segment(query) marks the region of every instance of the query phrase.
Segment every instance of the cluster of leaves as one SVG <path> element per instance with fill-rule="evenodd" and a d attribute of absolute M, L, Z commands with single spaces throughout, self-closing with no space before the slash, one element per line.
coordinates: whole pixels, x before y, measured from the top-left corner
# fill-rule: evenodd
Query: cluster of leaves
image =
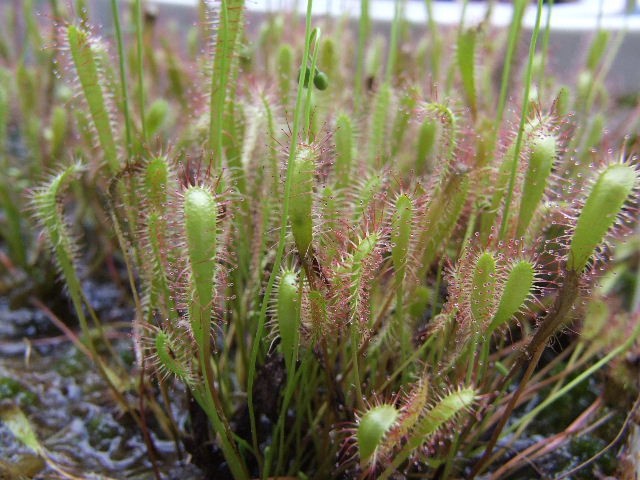
<path fill-rule="evenodd" d="M 285 14 L 268 17 L 253 43 L 245 37 L 242 0 L 224 0 L 213 8 L 201 3 L 199 23 L 180 46 L 161 38 L 153 15 L 144 16 L 140 0 L 132 2 L 132 38 L 121 35 L 118 2 L 112 1 L 115 39 L 103 41 L 88 23 L 52 0 L 51 48 L 42 49 L 44 35 L 25 1 L 25 12 L 9 11 L 3 18 L 23 17 L 27 24 L 24 52 L 10 50 L 7 37 L 0 40 L 0 154 L 5 175 L 1 180 L 5 274 L 35 275 L 38 235 L 24 212 L 23 185 L 31 187 L 31 208 L 46 236 L 84 334 L 80 347 L 92 358 L 123 409 L 146 430 L 145 410 L 155 414 L 160 433 L 184 442 L 196 462 L 213 474 L 245 478 L 290 475 L 320 478 L 387 478 L 405 475 L 445 478 L 495 471 L 496 478 L 512 473 L 544 450 L 544 440 L 509 460 L 503 455 L 545 408 L 639 344 L 638 294 L 626 310 L 612 296 L 620 282 L 595 283 L 608 269 L 611 247 L 634 228 L 640 184 L 636 159 L 626 152 L 634 142 L 615 133 L 605 137 L 607 32 L 597 32 L 575 87 L 562 86 L 546 71 L 548 36 L 536 50 L 541 5 L 527 61 L 517 61 L 516 49 L 526 1 L 518 1 L 507 40 L 484 24 L 444 34 L 432 26 L 415 39 L 398 1 L 388 47 L 382 38 L 371 39 L 365 9 L 356 41 L 344 22 L 332 27 L 328 35 Z M 136 366 L 131 372 L 111 350 L 82 287 L 87 265 L 115 262 L 128 272 Z M 191 428 L 174 420 L 171 399 L 184 388 L 194 403 Z M 586 431 L 608 415 L 600 398 L 579 427 Z M 630 261 L 618 263 L 618 274 L 638 284 Z M 558 355 L 541 363 L 548 343 L 559 335 Z M 456 47 L 448 59 L 443 35 L 450 35 Z M 35 188 L 35 180 L 51 168 L 57 173 Z M 91 259 L 88 242 L 102 246 Z M 494 87 L 496 72 L 503 72 L 499 90 Z M 193 426 L 205 414 L 208 428 Z"/>

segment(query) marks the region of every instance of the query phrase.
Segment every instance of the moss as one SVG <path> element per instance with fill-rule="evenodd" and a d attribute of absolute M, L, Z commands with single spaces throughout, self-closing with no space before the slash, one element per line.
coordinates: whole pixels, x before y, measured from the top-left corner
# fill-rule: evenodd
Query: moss
<path fill-rule="evenodd" d="M 535 424 L 531 425 L 530 430 L 531 434 L 537 434 L 546 435 L 558 433 L 560 429 L 565 428 L 587 408 L 594 401 L 598 394 L 596 390 L 595 382 L 591 381 L 580 383 L 573 391 L 568 394 L 561 397 L 554 403 L 552 407 L 545 410 L 543 415 L 539 416 Z M 546 398 L 547 394 L 543 392 L 540 398 L 542 399 Z"/>
<path fill-rule="evenodd" d="M 63 377 L 74 377 L 72 378 L 81 377 L 86 374 L 87 368 L 86 362 L 82 354 L 75 350 L 74 350 L 68 354 L 62 357 L 55 365 L 55 370 Z"/>
<path fill-rule="evenodd" d="M 592 458 L 603 450 L 608 445 L 606 441 L 595 436 L 583 436 L 573 439 L 569 445 L 568 450 L 571 455 L 574 459 L 575 464 L 580 464 Z M 578 472 L 574 478 L 577 479 L 588 479 L 593 478 L 594 468 L 598 469 L 601 474 L 608 475 L 613 475 L 617 465 L 616 454 L 615 456 L 616 449 L 611 449 L 599 456 L 593 468 L 587 468 L 582 472 Z"/>
<path fill-rule="evenodd" d="M 109 445 L 112 439 L 120 437 L 124 432 L 123 428 L 110 416 L 107 414 L 97 414 L 87 422 L 87 429 L 89 436 L 89 440 L 92 445 L 97 448 L 109 448 Z"/>
<path fill-rule="evenodd" d="M 21 383 L 14 379 L 9 377 L 0 377 L 0 400 L 12 400 L 20 406 L 22 407 L 35 405 L 39 403 L 39 399 L 37 395 L 31 391 Z"/>

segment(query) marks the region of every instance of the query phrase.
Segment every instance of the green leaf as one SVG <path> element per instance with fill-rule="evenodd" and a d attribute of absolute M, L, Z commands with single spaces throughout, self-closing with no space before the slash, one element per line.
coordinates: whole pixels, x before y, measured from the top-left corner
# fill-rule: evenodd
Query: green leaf
<path fill-rule="evenodd" d="M 40 455 L 45 457 L 45 449 L 40 443 L 27 418 L 19 407 L 10 403 L 0 404 L 0 419 L 20 442 Z"/>
<path fill-rule="evenodd" d="M 632 166 L 625 164 L 612 164 L 602 171 L 591 189 L 580 215 L 571 242 L 567 268 L 580 273 L 586 266 L 588 261 L 596 249 L 603 241 L 606 234 L 615 223 L 618 216 L 637 183 L 637 173 Z"/>

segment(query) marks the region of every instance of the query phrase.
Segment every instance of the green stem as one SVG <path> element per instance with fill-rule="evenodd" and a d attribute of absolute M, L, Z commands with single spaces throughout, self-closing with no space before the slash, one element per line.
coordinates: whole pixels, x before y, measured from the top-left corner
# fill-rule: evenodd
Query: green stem
<path fill-rule="evenodd" d="M 542 9 L 542 0 L 538 0 L 536 19 L 529 50 L 528 62 L 525 79 L 525 85 L 523 102 L 519 127 L 515 145 L 514 156 L 508 187 L 506 195 L 504 211 L 500 233 L 500 238 L 504 239 L 507 231 L 510 206 L 515 185 L 516 175 L 518 170 L 520 153 L 524 131 L 525 122 L 528 114 L 529 104 L 529 94 L 532 81 L 532 69 L 538 35 L 539 34 Z"/>
<path fill-rule="evenodd" d="M 432 335 L 427 338 L 421 346 L 413 351 L 410 357 L 407 358 L 391 375 L 387 377 L 385 381 L 377 390 L 383 392 L 389 387 L 395 378 L 402 375 L 406 374 L 407 368 L 421 356 L 431 344 L 436 337 Z"/>
<path fill-rule="evenodd" d="M 432 48 L 431 49 L 431 66 L 432 82 L 438 83 L 439 79 L 441 60 L 440 62 L 442 47 L 442 40 L 439 33 L 439 29 L 436 23 L 433 11 L 433 0 L 425 0 L 425 6 L 426 4 L 428 26 L 431 37 Z"/>
<path fill-rule="evenodd" d="M 508 39 L 507 49 L 501 83 L 499 98 L 498 109 L 495 124 L 495 136 L 501 125 L 507 98 L 507 92 L 511 76 L 511 69 L 514 55 L 518 41 L 524 12 L 527 2 L 524 0 L 518 0 L 514 2 L 514 12 Z"/>
<path fill-rule="evenodd" d="M 354 103 L 356 110 L 360 109 L 362 93 L 363 76 L 365 60 L 365 51 L 370 29 L 369 6 L 369 0 L 361 0 L 360 3 L 361 8 L 360 12 L 359 25 L 357 58 L 355 75 L 354 80 Z"/>
<path fill-rule="evenodd" d="M 636 313 L 640 312 L 640 262 L 638 264 L 635 276 L 635 287 L 632 298 L 631 307 L 631 312 Z"/>
<path fill-rule="evenodd" d="M 224 457 L 228 464 L 234 479 L 246 479 L 250 478 L 240 457 L 235 447 L 231 441 L 232 433 L 227 423 L 222 421 L 217 407 L 208 381 L 205 378 L 205 393 L 198 389 L 192 390 L 194 397 L 206 413 L 215 431 L 220 433 L 221 448 L 223 452 Z M 202 356 L 202 351 L 199 359 L 201 362 L 205 360 Z"/>
<path fill-rule="evenodd" d="M 247 402 L 249 411 L 253 445 L 255 452 L 259 451 L 258 444 L 255 413 L 253 402 L 253 387 L 255 378 L 258 356 L 262 342 L 268 307 L 276 277 L 280 269 L 286 243 L 287 223 L 291 193 L 291 180 L 299 133 L 301 128 L 303 112 L 304 75 L 300 75 L 298 85 L 289 153 L 287 164 L 283 202 L 280 221 L 280 233 L 276 254 L 262 302 L 250 356 L 247 384 Z M 304 71 L 309 54 L 312 34 L 311 25 L 312 0 L 307 1 L 305 44 L 300 70 Z M 262 464 L 262 459 L 258 457 L 258 463 Z"/>
<path fill-rule="evenodd" d="M 143 31 L 142 8 L 142 4 L 141 0 L 135 0 L 136 18 L 137 53 L 137 69 L 139 86 L 138 96 L 139 94 L 139 107 L 141 126 L 142 138 L 143 142 L 147 142 L 147 137 L 145 121 L 145 98 L 144 79 L 143 56 Z"/>
<path fill-rule="evenodd" d="M 243 6 L 243 0 L 221 0 L 220 9 L 219 26 L 217 32 L 217 37 L 211 77 L 209 130 L 209 146 L 213 155 L 213 166 L 218 170 L 222 165 L 224 135 L 225 112 L 227 103 L 227 90 L 232 72 L 231 67 L 231 61 L 236 46 Z"/>
<path fill-rule="evenodd" d="M 297 369 L 295 363 L 292 363 L 292 370 L 288 372 L 287 377 L 282 406 L 279 415 L 273 445 L 277 444 L 276 439 L 279 439 L 279 446 L 277 458 L 276 473 L 280 472 L 281 467 L 284 462 L 285 446 L 285 434 L 284 429 L 285 425 L 285 421 L 289 407 L 297 386 L 300 381 L 309 379 L 305 376 L 306 368 L 309 362 L 310 356 L 308 352 L 302 360 L 301 366 Z M 302 391 L 307 391 L 303 384 L 300 389 Z M 300 411 L 297 407 L 295 411 Z M 265 477 L 267 473 L 265 470 Z"/>
<path fill-rule="evenodd" d="M 391 85 L 397 61 L 398 36 L 399 34 L 400 20 L 402 16 L 402 0 L 395 0 L 394 5 L 395 3 L 394 18 L 391 27 L 391 31 L 387 66 L 385 79 L 385 83 Z"/>
<path fill-rule="evenodd" d="M 362 390 L 360 373 L 359 368 L 359 361 L 358 332 L 356 324 L 357 320 L 351 320 L 351 342 L 352 362 L 354 378 L 354 382 L 356 391 L 356 404 L 360 410 L 364 410 L 365 408 L 364 400 Z"/>
<path fill-rule="evenodd" d="M 125 121 L 126 148 L 129 160 L 131 159 L 132 149 L 132 145 L 131 122 L 129 108 L 127 81 L 126 77 L 124 53 L 122 35 L 118 11 L 117 0 L 111 0 L 112 11 L 118 54 L 122 101 L 122 105 Z"/>
<path fill-rule="evenodd" d="M 538 98 L 541 99 L 543 98 L 543 91 L 545 71 L 546 69 L 547 58 L 549 47 L 551 28 L 551 14 L 553 7 L 554 0 L 549 0 L 547 7 L 547 11 L 545 32 L 543 37 L 542 44 L 542 58 L 541 62 L 542 66 L 540 69 L 538 81 Z"/>
<path fill-rule="evenodd" d="M 312 98 L 313 88 L 311 84 L 312 80 L 310 79 L 309 85 L 306 91 L 306 97 L 304 105 L 305 109 L 304 112 L 303 137 L 307 139 L 310 143 L 313 141 L 312 137 L 311 120 Z M 314 44 L 311 66 L 311 75 L 316 71 L 318 48 L 321 32 L 319 28 L 314 28 L 311 34 L 311 40 Z M 304 72 L 303 68 L 300 72 Z"/>

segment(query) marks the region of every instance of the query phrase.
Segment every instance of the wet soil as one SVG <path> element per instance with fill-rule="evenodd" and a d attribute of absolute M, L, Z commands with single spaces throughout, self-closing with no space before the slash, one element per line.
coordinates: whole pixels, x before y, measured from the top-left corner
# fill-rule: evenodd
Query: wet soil
<path fill-rule="evenodd" d="M 45 312 L 40 309 L 24 307 L 12 310 L 6 297 L 0 297 L 0 402 L 9 402 L 20 407 L 31 423 L 40 441 L 50 454 L 52 459 L 67 471 L 83 479 L 102 478 L 145 480 L 155 478 L 145 442 L 136 424 L 119 410 L 105 383 L 85 356 L 54 326 Z M 60 477 L 14 437 L 7 427 L 0 423 L 0 480 L 14 480 L 27 478 L 51 479 Z M 194 465 L 189 465 L 172 440 L 160 436 L 152 431 L 151 436 L 157 451 L 158 467 L 163 479 L 197 480 L 204 477 Z M 131 313 L 118 290 L 106 283 L 85 285 L 93 306 L 107 325 L 130 320 Z M 131 363 L 132 346 L 129 331 L 109 329 L 116 350 L 125 362 Z M 74 321 L 69 321 L 70 328 L 75 330 Z M 185 392 L 177 392 L 177 398 L 182 398 Z"/>

